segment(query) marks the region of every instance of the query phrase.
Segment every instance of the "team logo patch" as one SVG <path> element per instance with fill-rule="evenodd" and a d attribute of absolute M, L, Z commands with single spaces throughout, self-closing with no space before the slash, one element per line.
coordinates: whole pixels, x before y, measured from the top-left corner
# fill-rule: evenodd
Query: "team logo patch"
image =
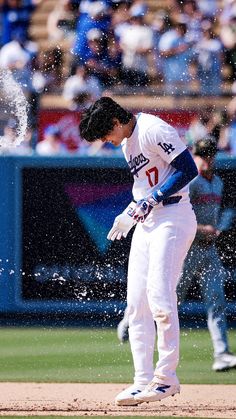
<path fill-rule="evenodd" d="M 170 153 L 171 155 L 171 152 L 175 150 L 175 149 L 171 143 L 162 142 L 164 143 L 159 142 L 158 145 L 161 147 L 163 151 L 169 155 Z"/>

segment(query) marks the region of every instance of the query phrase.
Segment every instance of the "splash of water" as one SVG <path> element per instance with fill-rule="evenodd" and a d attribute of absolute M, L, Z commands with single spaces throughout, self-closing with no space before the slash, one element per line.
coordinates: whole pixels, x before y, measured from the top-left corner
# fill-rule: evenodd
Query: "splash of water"
<path fill-rule="evenodd" d="M 28 116 L 27 117 L 28 104 L 22 89 L 20 85 L 16 82 L 10 70 L 0 69 L 0 90 L 3 97 L 0 101 L 4 101 L 9 109 L 9 112 L 5 108 L 5 113 L 9 113 L 10 113 L 17 122 L 16 137 L 10 145 L 5 138 L 0 136 L 0 144 L 6 146 L 16 147 L 23 141 L 24 141 L 27 128 L 27 124 Z"/>

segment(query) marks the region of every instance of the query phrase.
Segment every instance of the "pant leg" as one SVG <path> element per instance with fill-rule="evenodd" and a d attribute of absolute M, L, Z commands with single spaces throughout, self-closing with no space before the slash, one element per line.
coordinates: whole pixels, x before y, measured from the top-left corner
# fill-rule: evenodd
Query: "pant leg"
<path fill-rule="evenodd" d="M 158 344 L 157 346 L 159 358 L 155 370 L 155 376 L 158 376 L 160 383 L 167 384 L 178 384 L 178 379 L 176 375 L 176 370 L 179 359 L 179 325 L 177 305 L 176 287 L 181 273 L 183 262 L 194 238 L 196 231 L 196 219 L 190 205 L 185 206 L 172 206 L 163 208 L 156 212 L 156 227 L 150 232 L 149 247 L 150 260 L 149 261 L 148 282 L 147 287 L 149 304 L 152 314 L 157 326 Z"/>
<path fill-rule="evenodd" d="M 207 318 L 208 328 L 211 336 L 215 357 L 224 352 L 228 352 L 227 325 L 225 310 L 225 302 L 224 285 L 227 274 L 222 264 L 214 246 L 207 249 L 204 259 L 205 263 L 202 267 L 202 292 L 207 311 Z"/>
<path fill-rule="evenodd" d="M 127 304 L 126 315 L 128 316 L 129 324 L 129 338 L 133 359 L 135 372 L 134 381 L 137 384 L 147 384 L 152 379 L 154 369 L 153 362 L 153 358 L 156 334 L 154 322 L 148 303 L 146 291 L 147 274 L 148 270 L 149 257 L 147 249 L 146 236 L 143 234 L 142 225 L 138 223 L 133 235 L 129 259 L 127 293 Z"/>

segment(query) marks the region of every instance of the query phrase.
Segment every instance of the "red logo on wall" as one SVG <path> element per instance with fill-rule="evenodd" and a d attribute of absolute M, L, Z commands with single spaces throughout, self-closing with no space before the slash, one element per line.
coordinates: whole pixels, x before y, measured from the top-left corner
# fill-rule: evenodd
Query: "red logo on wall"
<path fill-rule="evenodd" d="M 68 150 L 75 151 L 79 149 L 81 145 L 81 138 L 79 132 L 79 123 L 81 114 L 80 112 L 76 112 L 64 110 L 41 110 L 39 117 L 39 141 L 43 139 L 44 131 L 49 125 L 54 124 L 60 129 L 61 133 L 61 137 L 63 144 L 65 144 Z"/>

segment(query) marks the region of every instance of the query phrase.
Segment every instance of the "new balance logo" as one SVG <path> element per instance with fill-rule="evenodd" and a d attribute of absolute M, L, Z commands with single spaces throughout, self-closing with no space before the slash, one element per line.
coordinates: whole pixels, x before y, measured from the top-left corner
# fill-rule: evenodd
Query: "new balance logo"
<path fill-rule="evenodd" d="M 165 393 L 166 390 L 170 388 L 170 386 L 168 385 L 164 385 L 162 386 L 158 386 L 155 390 L 155 391 L 159 391 L 160 392 Z"/>
<path fill-rule="evenodd" d="M 141 393 L 141 390 L 137 390 L 131 393 L 132 396 L 133 394 L 133 396 L 139 393 Z"/>

